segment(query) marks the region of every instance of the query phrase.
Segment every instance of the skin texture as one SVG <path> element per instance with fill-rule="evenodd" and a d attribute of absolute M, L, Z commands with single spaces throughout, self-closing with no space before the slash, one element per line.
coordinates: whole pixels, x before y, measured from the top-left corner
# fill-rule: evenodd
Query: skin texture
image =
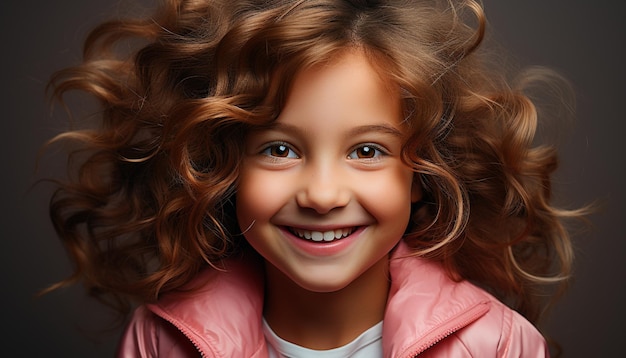
<path fill-rule="evenodd" d="M 264 314 L 270 325 L 279 336 L 302 346 L 317 349 L 329 349 L 345 344 L 382 319 L 388 292 L 388 254 L 401 238 L 409 221 L 411 203 L 421 199 L 421 188 L 413 181 L 414 174 L 400 159 L 403 131 L 400 101 L 397 92 L 381 79 L 366 57 L 359 50 L 350 50 L 327 65 L 304 70 L 296 78 L 283 111 L 272 128 L 252 132 L 246 139 L 246 152 L 237 193 L 237 216 L 246 239 L 266 260 L 267 289 Z M 323 234 L 330 240 L 331 232 L 343 238 L 337 240 L 316 242 L 307 237 L 320 240 Z"/>

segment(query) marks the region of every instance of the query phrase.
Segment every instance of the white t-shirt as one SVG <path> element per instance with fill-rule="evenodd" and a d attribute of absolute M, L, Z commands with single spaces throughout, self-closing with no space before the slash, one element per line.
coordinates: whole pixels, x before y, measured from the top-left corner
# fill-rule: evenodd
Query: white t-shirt
<path fill-rule="evenodd" d="M 363 358 L 382 357 L 382 331 L 383 323 L 382 321 L 368 329 L 352 341 L 344 346 L 328 350 L 315 350 L 302 347 L 287 341 L 277 336 L 265 320 L 263 318 L 263 326 L 265 338 L 268 345 L 269 355 L 270 358 L 348 358 Z"/>

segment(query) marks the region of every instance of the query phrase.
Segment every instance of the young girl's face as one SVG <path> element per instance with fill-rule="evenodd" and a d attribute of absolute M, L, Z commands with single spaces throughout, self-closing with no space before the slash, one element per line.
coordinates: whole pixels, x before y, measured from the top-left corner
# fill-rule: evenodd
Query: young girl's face
<path fill-rule="evenodd" d="M 249 243 L 271 264 L 301 287 L 315 292 L 332 292 L 344 288 L 368 269 L 383 259 L 402 237 L 409 219 L 411 202 L 420 199 L 421 190 L 413 180 L 413 172 L 400 161 L 403 138 L 402 111 L 397 93 L 384 83 L 365 57 L 360 52 L 351 51 L 325 66 L 302 71 L 296 78 L 283 111 L 271 128 L 252 132 L 246 139 L 246 154 L 242 164 L 237 196 L 237 214 L 240 227 Z"/>

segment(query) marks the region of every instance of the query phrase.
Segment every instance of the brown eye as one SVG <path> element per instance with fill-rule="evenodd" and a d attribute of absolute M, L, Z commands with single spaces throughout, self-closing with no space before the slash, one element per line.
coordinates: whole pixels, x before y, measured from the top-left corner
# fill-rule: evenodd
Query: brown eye
<path fill-rule="evenodd" d="M 270 148 L 270 152 L 272 156 L 283 157 L 287 157 L 289 154 L 289 149 L 284 145 L 275 145 L 277 146 L 273 146 Z"/>
<path fill-rule="evenodd" d="M 381 150 L 376 147 L 372 145 L 362 145 L 351 152 L 348 156 L 351 159 L 372 159 L 384 154 Z"/>
<path fill-rule="evenodd" d="M 285 158 L 298 158 L 298 156 L 288 145 L 282 144 L 272 144 L 263 150 L 262 154 L 272 157 Z"/>
<path fill-rule="evenodd" d="M 374 157 L 375 153 L 375 149 L 372 148 L 368 146 L 364 146 L 356 150 L 357 156 L 360 158 L 370 158 Z"/>

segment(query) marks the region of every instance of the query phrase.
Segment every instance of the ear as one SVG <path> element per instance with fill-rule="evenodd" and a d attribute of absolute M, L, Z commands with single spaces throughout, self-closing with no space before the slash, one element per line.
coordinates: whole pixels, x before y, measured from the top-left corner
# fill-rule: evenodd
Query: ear
<path fill-rule="evenodd" d="M 411 203 L 415 203 L 421 200 L 423 195 L 421 181 L 419 175 L 416 173 L 414 173 L 412 182 L 411 187 Z"/>

